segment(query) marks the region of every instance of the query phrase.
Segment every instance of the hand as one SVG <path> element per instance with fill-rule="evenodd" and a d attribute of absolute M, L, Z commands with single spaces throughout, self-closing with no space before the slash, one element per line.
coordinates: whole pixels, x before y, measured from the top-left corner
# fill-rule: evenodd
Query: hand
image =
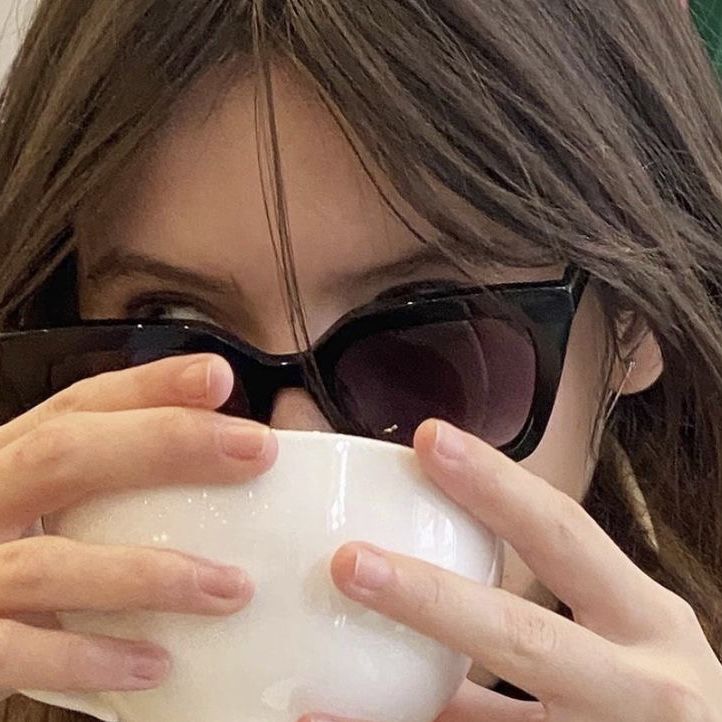
<path fill-rule="evenodd" d="M 35 520 L 95 492 L 163 484 L 239 483 L 264 472 L 276 457 L 275 440 L 268 428 L 250 421 L 229 418 L 213 411 L 227 399 L 234 381 L 229 365 L 217 356 L 174 357 L 82 381 L 0 428 L 0 682 L 0 688 L 59 690 L 122 690 L 150 688 L 159 684 L 170 666 L 166 651 L 147 643 L 78 635 L 57 629 L 54 612 L 61 610 L 111 610 L 146 609 L 215 615 L 233 614 L 247 604 L 254 590 L 242 571 L 169 550 L 83 544 L 54 536 L 19 538 Z"/>
<path fill-rule="evenodd" d="M 437 722 L 631 722 L 718 722 L 722 720 L 722 667 L 708 642 L 690 605 L 643 573 L 611 540 L 582 507 L 565 494 L 474 437 L 441 422 L 426 421 L 416 430 L 415 447 L 424 469 L 451 498 L 512 545 L 541 582 L 573 611 L 575 622 L 501 589 L 489 588 L 423 562 L 357 542 L 343 546 L 331 562 L 334 582 L 348 597 L 463 652 L 490 671 L 533 695 L 539 702 L 518 702 L 468 683 Z M 435 443 L 438 428 L 440 441 L 447 441 L 447 457 Z M 333 719 L 318 714 L 303 719 Z"/>

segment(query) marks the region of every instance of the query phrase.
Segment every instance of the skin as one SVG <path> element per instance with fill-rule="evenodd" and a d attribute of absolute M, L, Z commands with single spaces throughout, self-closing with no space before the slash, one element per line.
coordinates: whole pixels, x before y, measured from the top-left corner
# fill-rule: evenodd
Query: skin
<path fill-rule="evenodd" d="M 520 720 L 541 714 L 549 720 L 604 719 L 672 719 L 658 699 L 671 700 L 684 716 L 699 699 L 710 716 L 721 708 L 722 670 L 685 603 L 651 581 L 627 560 L 580 507 L 594 468 L 593 422 L 601 403 L 620 387 L 629 394 L 649 386 L 662 371 L 658 348 L 651 335 L 636 349 L 634 368 L 614 367 L 611 388 L 605 388 L 602 362 L 607 346 L 600 302 L 589 288 L 574 321 L 564 373 L 548 431 L 538 449 L 521 464 L 513 464 L 480 441 L 443 428 L 461 456 L 445 461 L 434 449 L 438 425 L 431 420 L 418 429 L 415 446 L 423 465 L 443 489 L 507 541 L 502 590 L 486 590 L 415 561 L 355 543 L 340 549 L 331 568 L 337 585 L 350 597 L 466 651 L 477 662 L 469 678 L 489 687 L 500 675 L 534 693 L 542 703 L 513 703 L 469 682 L 443 717 L 445 722 L 473 719 Z M 183 294 L 183 301 L 162 304 L 163 315 L 209 319 L 273 354 L 295 350 L 278 281 L 258 169 L 252 86 L 244 80 L 208 115 L 215 82 L 211 76 L 188 96 L 169 125 L 139 162 L 129 166 L 110 192 L 83 211 L 76 221 L 81 266 L 80 307 L 86 318 L 124 317 L 139 295 L 159 292 Z M 417 279 L 464 277 L 443 261 L 427 260 L 404 275 L 380 273 L 379 268 L 419 250 L 419 242 L 386 208 L 340 132 L 300 78 L 276 72 L 276 103 L 297 272 L 312 341 L 342 315 L 392 286 Z M 331 430 L 306 391 L 286 388 L 276 398 L 271 427 Z M 214 279 L 213 291 L 144 271 L 126 262 L 128 254 L 139 254 Z M 107 379 L 105 398 L 126 414 L 123 423 L 137 427 L 153 413 L 146 379 L 141 404 L 118 391 L 120 382 Z M 260 456 L 249 451 L 263 431 L 248 424 L 241 432 L 239 481 L 273 462 L 273 442 L 268 440 Z M 195 411 L 209 414 L 229 387 L 228 369 L 218 362 L 210 382 L 196 393 Z M 479 269 L 477 280 L 486 282 L 535 280 L 560 277 L 562 267 L 542 269 Z M 231 588 L 223 604 L 203 613 L 230 613 L 249 602 L 251 582 L 226 570 Z M 9 445 L 65 411 L 56 404 L 29 422 L 22 417 L 3 429 Z M 9 539 L 37 510 L 39 503 L 18 521 L 19 496 L 5 503 Z M 638 716 L 616 708 L 620 695 L 609 690 L 630 687 L 638 696 Z M 115 580 L 107 580 L 105 606 L 123 608 L 132 593 L 114 589 Z M 550 613 L 560 598 L 578 613 L 575 624 Z M 361 588 L 363 551 L 377 566 L 365 575 L 375 589 Z M 423 233 L 430 233 L 422 219 L 396 199 L 413 225 Z M 117 464 L 117 485 L 143 482 Z M 52 610 L 50 584 L 32 609 Z M 159 682 L 168 666 L 159 661 L 155 675 L 147 674 L 147 687 Z M 437 579 L 441 595 L 429 604 L 427 579 Z M 94 395 L 68 404 L 76 417 Z M 666 637 L 653 656 L 643 643 Z M 599 660 L 593 685 L 589 670 L 590 653 Z M 134 316 L 152 315 L 158 307 L 132 308 Z M 182 557 L 166 553 L 163 564 L 171 568 Z M 570 568 L 578 572 L 571 581 L 558 570 Z M 671 668 L 688 670 L 677 679 L 668 675 Z M 678 622 L 675 634 L 667 634 L 670 619 Z M 142 371 L 120 372 L 139 381 Z M 164 406 L 188 406 L 186 397 Z M 168 394 L 166 380 L 155 394 Z M 83 686 L 106 689 L 96 680 Z M 69 502 L 54 496 L 56 507 Z M 595 588 L 594 600 L 583 592 Z"/>

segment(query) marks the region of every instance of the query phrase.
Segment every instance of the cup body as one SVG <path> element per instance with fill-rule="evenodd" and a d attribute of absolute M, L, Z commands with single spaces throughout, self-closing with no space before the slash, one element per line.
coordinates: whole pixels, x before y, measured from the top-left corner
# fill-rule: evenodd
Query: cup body
<path fill-rule="evenodd" d="M 197 722 L 294 722 L 309 710 L 387 722 L 432 722 L 451 699 L 468 672 L 471 660 L 346 598 L 335 588 L 329 573 L 330 559 L 341 544 L 354 540 L 367 541 L 396 552 L 412 555 L 485 584 L 498 585 L 501 573 L 501 542 L 450 500 L 424 475 L 412 450 L 385 442 L 322 432 L 278 431 L 279 457 L 270 471 L 243 485 L 191 487 L 162 487 L 99 496 L 45 520 L 48 531 L 91 543 L 148 545 L 173 548 L 244 568 L 255 582 L 256 593 L 248 608 L 226 619 L 150 612 L 107 613 L 65 613 L 60 617 L 65 629 L 155 641 L 170 651 L 174 662 L 170 678 L 159 688 L 143 692 L 105 693 L 94 698 L 84 697 L 99 716 L 112 720 L 112 713 L 125 722 Z M 54 703 L 79 709 L 77 694 L 64 702 L 55 695 Z"/>

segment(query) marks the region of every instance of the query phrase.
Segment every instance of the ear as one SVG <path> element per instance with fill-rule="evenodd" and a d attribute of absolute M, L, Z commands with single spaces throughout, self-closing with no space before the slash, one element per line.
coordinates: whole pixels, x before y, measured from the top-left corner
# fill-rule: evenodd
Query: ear
<path fill-rule="evenodd" d="M 644 391 L 652 386 L 660 377 L 664 368 L 664 362 L 659 344 L 653 332 L 645 328 L 634 344 L 625 344 L 626 348 L 623 348 L 623 359 L 617 360 L 614 375 L 614 386 L 623 395 L 632 395 Z"/>

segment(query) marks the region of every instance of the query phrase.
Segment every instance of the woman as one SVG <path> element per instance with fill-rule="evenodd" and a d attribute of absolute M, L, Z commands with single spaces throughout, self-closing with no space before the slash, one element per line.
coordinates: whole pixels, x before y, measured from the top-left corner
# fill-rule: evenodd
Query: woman
<path fill-rule="evenodd" d="M 343 546 L 331 563 L 334 581 L 347 596 L 462 650 L 477 662 L 442 722 L 477 720 L 722 720 L 722 326 L 719 310 L 722 246 L 722 96 L 702 43 L 677 0 L 403 0 L 126 0 L 121 3 L 42 1 L 3 94 L 0 144 L 1 309 L 4 330 L 75 326 L 75 330 L 4 337 L 0 348 L 5 425 L 0 428 L 0 632 L 0 688 L 141 689 L 160 684 L 173 660 L 149 643 L 75 637 L 52 627 L 54 610 L 146 608 L 228 615 L 252 603 L 253 582 L 240 571 L 163 550 L 90 547 L 30 532 L 39 516 L 98 490 L 162 483 L 200 483 L 221 471 L 241 483 L 274 463 L 274 428 L 337 429 L 414 445 L 423 466 L 444 491 L 509 543 L 502 590 L 481 588 L 428 565 L 359 543 Z M 208 338 L 220 328 L 246 359 L 310 348 L 336 322 L 353 331 L 347 313 L 374 316 L 412 301 L 423 310 L 414 323 L 398 319 L 367 345 L 347 333 L 344 359 L 330 359 L 329 345 L 298 356 L 298 376 L 263 391 L 219 355 L 177 356 L 178 349 L 209 350 Z M 434 298 L 455 304 L 468 291 L 488 300 L 472 310 L 479 348 L 463 352 L 455 332 L 424 312 Z M 124 357 L 134 326 L 87 325 L 97 319 L 145 319 L 165 331 L 141 344 L 146 365 Z M 6 703 L 8 720 L 82 719 L 15 697 Z"/>

